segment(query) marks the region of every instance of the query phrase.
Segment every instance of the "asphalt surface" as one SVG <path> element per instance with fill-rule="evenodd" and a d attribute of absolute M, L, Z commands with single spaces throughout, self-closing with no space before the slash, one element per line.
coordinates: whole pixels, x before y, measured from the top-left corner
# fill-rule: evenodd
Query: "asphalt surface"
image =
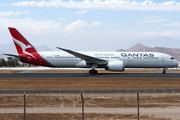
<path fill-rule="evenodd" d="M 138 93 L 136 92 L 141 93 L 179 93 L 180 91 L 180 89 L 109 89 L 93 90 L 94 89 L 90 90 L 87 89 L 83 90 L 76 90 L 78 89 L 74 90 L 64 89 L 65 90 L 59 89 L 61 90 L 0 90 L 0 94 L 13 94 L 13 93 L 15 94 L 20 93 L 18 94 L 28 93 L 26 94 L 31 93 L 80 93 L 78 94 L 83 93 Z"/>
<path fill-rule="evenodd" d="M 5 73 L 7 74 L 2 73 L 0 74 L 0 78 L 128 78 L 141 77 L 148 78 L 146 77 L 157 78 L 180 78 L 180 73 L 169 73 L 165 74 L 159 73 L 102 73 L 96 74 L 80 73 L 67 73 L 69 72 L 65 73 L 41 73 L 35 72 L 37 73 L 19 73 L 9 74 Z"/>

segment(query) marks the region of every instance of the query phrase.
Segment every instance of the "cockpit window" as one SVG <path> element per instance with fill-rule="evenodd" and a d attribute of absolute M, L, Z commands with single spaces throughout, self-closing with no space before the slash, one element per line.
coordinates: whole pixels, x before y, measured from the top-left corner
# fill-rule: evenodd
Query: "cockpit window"
<path fill-rule="evenodd" d="M 171 57 L 171 59 L 176 59 L 173 57 Z"/>

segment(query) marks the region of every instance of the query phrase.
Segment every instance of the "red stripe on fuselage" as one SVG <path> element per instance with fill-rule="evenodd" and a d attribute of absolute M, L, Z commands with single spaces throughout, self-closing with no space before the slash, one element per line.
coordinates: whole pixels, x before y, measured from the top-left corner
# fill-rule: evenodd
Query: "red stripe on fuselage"
<path fill-rule="evenodd" d="M 35 53 L 31 53 L 32 55 L 35 56 L 35 58 L 32 57 L 33 56 L 27 55 L 27 54 L 20 54 L 20 56 L 25 56 L 25 57 L 28 57 L 28 59 L 20 58 L 21 61 L 23 62 L 30 63 L 30 64 L 40 65 L 40 66 L 46 66 L 49 67 L 50 65 L 36 52 Z M 37 58 L 35 59 L 35 58 Z"/>

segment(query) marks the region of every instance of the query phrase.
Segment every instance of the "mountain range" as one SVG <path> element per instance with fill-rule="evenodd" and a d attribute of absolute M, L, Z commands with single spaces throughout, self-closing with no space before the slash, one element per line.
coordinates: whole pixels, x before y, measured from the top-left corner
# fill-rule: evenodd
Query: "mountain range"
<path fill-rule="evenodd" d="M 127 51 L 128 52 L 158 52 L 168 54 L 176 58 L 176 60 L 180 61 L 180 49 L 176 48 L 172 48 L 158 47 L 152 47 L 154 48 L 147 46 L 143 45 L 139 43 L 127 49 L 126 50 L 122 49 L 117 50 L 117 52 L 123 51 L 123 52 Z"/>
<path fill-rule="evenodd" d="M 138 40 L 134 42 L 130 42 L 130 43 L 125 46 L 127 46 L 131 47 L 132 46 L 139 43 L 149 47 L 159 47 L 174 48 L 179 48 L 180 50 L 180 40 L 165 36 L 162 37 L 149 39 L 139 40 Z"/>

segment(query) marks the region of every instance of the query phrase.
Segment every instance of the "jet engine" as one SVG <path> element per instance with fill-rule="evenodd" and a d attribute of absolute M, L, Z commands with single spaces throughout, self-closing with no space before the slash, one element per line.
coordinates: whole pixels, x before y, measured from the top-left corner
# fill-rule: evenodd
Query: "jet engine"
<path fill-rule="evenodd" d="M 106 70 L 113 71 L 124 71 L 125 65 L 126 64 L 122 61 L 111 61 L 109 62 L 108 63 L 106 69 Z"/>

